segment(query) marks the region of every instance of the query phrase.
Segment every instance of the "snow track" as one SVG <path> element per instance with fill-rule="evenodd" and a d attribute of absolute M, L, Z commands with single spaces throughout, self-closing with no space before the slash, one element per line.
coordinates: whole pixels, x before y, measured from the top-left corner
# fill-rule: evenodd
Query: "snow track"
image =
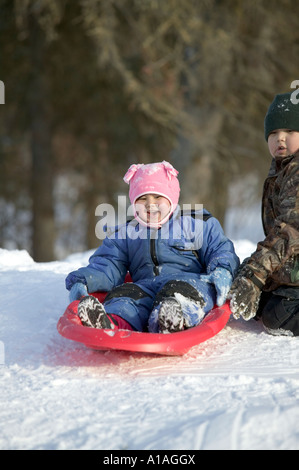
<path fill-rule="evenodd" d="M 264 449 L 299 449 L 299 355 L 297 338 L 268 336 L 259 322 L 230 319 L 226 327 L 215 337 L 193 348 L 183 357 L 166 357 L 136 353 L 95 351 L 61 337 L 57 332 L 56 325 L 68 302 L 63 280 L 68 272 L 86 263 L 90 253 L 83 253 L 60 262 L 36 264 L 26 252 L 0 250 L 1 319 L 0 334 L 0 449 L 115 449 L 137 450 Z M 242 254 L 253 247 L 248 242 L 235 244 Z"/>

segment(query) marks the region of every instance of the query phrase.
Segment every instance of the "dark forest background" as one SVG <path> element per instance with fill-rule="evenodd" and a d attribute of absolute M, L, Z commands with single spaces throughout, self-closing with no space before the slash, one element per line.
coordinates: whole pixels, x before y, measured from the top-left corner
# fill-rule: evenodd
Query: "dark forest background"
<path fill-rule="evenodd" d="M 27 249 L 36 261 L 49 261 L 74 251 L 95 248 L 99 243 L 95 236 L 96 217 L 95 208 L 102 203 L 117 204 L 117 195 L 127 194 L 128 186 L 121 180 L 130 164 L 168 160 L 179 170 L 182 189 L 181 203 L 202 203 L 223 223 L 227 207 L 232 204 L 248 204 L 246 186 L 251 181 L 255 200 L 260 199 L 263 180 L 267 174 L 270 159 L 263 133 L 263 122 L 266 111 L 275 94 L 290 90 L 291 82 L 299 78 L 299 9 L 297 0 L 6 0 L 0 0 L 0 79 L 5 83 L 5 104 L 0 106 L 0 247 Z M 237 197 L 232 201 L 230 189 L 239 181 Z"/>

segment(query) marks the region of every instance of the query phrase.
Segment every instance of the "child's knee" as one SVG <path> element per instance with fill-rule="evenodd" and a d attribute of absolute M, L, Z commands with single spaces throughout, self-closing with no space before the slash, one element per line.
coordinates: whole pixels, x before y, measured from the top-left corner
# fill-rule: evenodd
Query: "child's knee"
<path fill-rule="evenodd" d="M 145 298 L 150 296 L 142 289 L 137 285 L 133 283 L 125 283 L 116 287 L 109 292 L 105 299 L 105 303 L 106 303 L 113 299 L 118 298 L 122 298 L 124 297 L 129 298 L 135 301 Z"/>
<path fill-rule="evenodd" d="M 132 283 L 125 283 L 115 288 L 110 292 L 108 294 L 105 299 L 104 304 L 107 313 L 117 315 L 122 318 L 132 326 L 136 331 L 142 331 L 146 328 L 149 314 L 151 310 L 153 302 L 153 298 L 137 285 Z"/>
<path fill-rule="evenodd" d="M 272 295 L 264 307 L 262 312 L 261 319 L 265 328 L 269 333 L 276 334 L 281 334 L 299 336 L 299 303 L 297 299 L 291 299 L 276 295 Z"/>
<path fill-rule="evenodd" d="M 187 298 L 189 298 L 195 301 L 202 302 L 203 298 L 200 292 L 188 282 L 181 280 L 170 280 L 160 289 L 156 296 L 155 301 L 156 305 L 165 299 L 176 296 L 174 294 L 179 294 Z"/>

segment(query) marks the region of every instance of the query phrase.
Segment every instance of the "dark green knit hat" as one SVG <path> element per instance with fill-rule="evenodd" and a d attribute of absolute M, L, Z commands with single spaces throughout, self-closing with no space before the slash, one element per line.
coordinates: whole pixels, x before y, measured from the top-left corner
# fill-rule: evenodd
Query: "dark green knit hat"
<path fill-rule="evenodd" d="M 296 92 L 292 91 L 287 93 L 281 94 L 276 95 L 273 101 L 269 107 L 268 111 L 265 117 L 264 123 L 265 139 L 267 140 L 270 133 L 276 129 L 289 129 L 299 131 L 299 103 L 295 104 L 298 99 L 292 101 L 292 95 Z"/>

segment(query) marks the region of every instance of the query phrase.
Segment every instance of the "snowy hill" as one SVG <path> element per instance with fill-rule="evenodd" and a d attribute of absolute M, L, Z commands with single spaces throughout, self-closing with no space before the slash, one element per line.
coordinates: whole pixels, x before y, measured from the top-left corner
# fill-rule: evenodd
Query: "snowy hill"
<path fill-rule="evenodd" d="M 259 322 L 230 319 L 226 327 L 217 336 L 194 348 L 183 357 L 164 357 L 122 352 L 104 352 L 89 350 L 83 346 L 61 337 L 57 332 L 56 325 L 68 302 L 68 295 L 64 286 L 65 276 L 72 270 L 86 263 L 91 253 L 76 254 L 63 261 L 37 264 L 33 261 L 26 251 L 9 251 L 0 249 L 1 322 L 0 329 L 0 449 L 128 449 L 168 450 L 233 449 L 299 449 L 299 406 L 298 339 L 290 337 L 270 337 Z M 250 241 L 235 241 L 236 250 L 242 260 L 256 248 Z"/>

